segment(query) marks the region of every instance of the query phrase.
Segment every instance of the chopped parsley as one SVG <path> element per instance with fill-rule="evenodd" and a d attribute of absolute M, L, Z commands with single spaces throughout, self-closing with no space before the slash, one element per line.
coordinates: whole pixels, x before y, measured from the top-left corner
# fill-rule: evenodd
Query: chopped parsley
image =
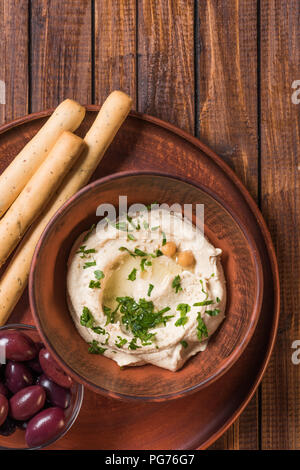
<path fill-rule="evenodd" d="M 141 261 L 140 265 L 142 273 L 144 270 L 145 272 L 145 266 L 151 266 L 152 264 L 152 262 L 147 260 L 147 258 L 143 258 Z"/>
<path fill-rule="evenodd" d="M 181 340 L 183 341 L 180 341 L 181 345 L 185 348 L 189 347 L 188 346 L 188 344 L 185 340 Z"/>
<path fill-rule="evenodd" d="M 160 228 L 159 224 L 158 226 L 151 227 L 151 231 L 155 231 L 159 229 Z"/>
<path fill-rule="evenodd" d="M 149 255 L 154 258 L 157 257 L 163 256 L 163 254 L 161 250 L 157 249 L 154 254 Z"/>
<path fill-rule="evenodd" d="M 134 251 L 129 250 L 127 247 L 122 246 L 118 249 L 121 251 L 127 251 L 130 255 L 134 257 L 138 256 L 145 257 L 149 256 L 148 254 L 137 248 L 136 247 Z"/>
<path fill-rule="evenodd" d="M 92 314 L 89 309 L 85 306 L 83 308 L 83 312 L 80 318 L 80 324 L 88 328 L 92 328 L 94 324 L 94 318 Z"/>
<path fill-rule="evenodd" d="M 89 309 L 85 306 L 83 308 L 83 312 L 80 318 L 80 325 L 93 329 L 91 330 L 98 334 L 105 335 L 106 333 L 105 329 L 104 329 L 100 326 L 94 326 L 94 323 L 95 321 L 93 316 Z"/>
<path fill-rule="evenodd" d="M 92 342 L 88 343 L 91 346 L 88 348 L 88 352 L 91 354 L 98 354 L 102 355 L 106 350 L 105 348 L 100 347 L 98 341 L 94 340 Z"/>
<path fill-rule="evenodd" d="M 164 314 L 171 309 L 167 307 L 157 312 L 154 311 L 154 305 L 152 301 L 148 301 L 142 298 L 137 302 L 131 297 L 125 296 L 127 297 L 117 297 L 118 306 L 117 309 L 120 308 L 121 318 L 122 323 L 126 326 L 126 329 L 131 331 L 136 338 L 139 338 L 143 346 L 151 344 L 154 337 L 155 337 L 155 333 L 150 333 L 149 330 L 163 324 L 166 327 L 166 323 L 174 316 L 164 316 Z"/>
<path fill-rule="evenodd" d="M 134 268 L 133 269 L 131 272 L 128 276 L 128 280 L 133 281 L 137 280 L 136 279 L 136 276 L 137 270 L 138 269 Z"/>
<path fill-rule="evenodd" d="M 153 284 L 149 284 L 147 295 L 150 297 L 151 293 L 154 288 L 154 285 Z"/>
<path fill-rule="evenodd" d="M 90 280 L 89 287 L 90 288 L 101 288 L 101 284 L 100 281 L 103 277 L 104 279 L 104 274 L 101 270 L 97 270 L 93 272 L 96 278 L 96 280 Z"/>
<path fill-rule="evenodd" d="M 106 333 L 105 329 L 100 326 L 95 326 L 97 327 L 93 327 L 91 328 L 93 332 L 94 331 L 97 334 L 105 335 Z M 107 339 L 108 341 L 108 338 Z"/>
<path fill-rule="evenodd" d="M 216 297 L 216 302 L 218 303 L 222 302 L 221 301 L 219 297 Z"/>
<path fill-rule="evenodd" d="M 147 210 L 150 211 L 152 210 L 152 207 L 154 207 L 158 206 L 158 202 L 154 202 L 148 205 L 146 205 Z"/>
<path fill-rule="evenodd" d="M 127 339 L 123 338 L 122 338 L 119 336 L 116 337 L 118 338 L 119 342 L 115 341 L 115 345 L 119 348 L 122 348 L 124 344 L 125 345 L 127 343 Z"/>
<path fill-rule="evenodd" d="M 101 284 L 100 281 L 90 280 L 89 287 L 90 288 L 101 288 Z"/>
<path fill-rule="evenodd" d="M 215 309 L 213 310 L 205 310 L 205 313 L 211 316 L 216 316 L 220 313 L 220 309 Z"/>
<path fill-rule="evenodd" d="M 214 303 L 213 300 L 203 300 L 205 301 L 198 302 L 193 304 L 193 306 L 205 306 L 210 305 Z"/>
<path fill-rule="evenodd" d="M 135 230 L 139 231 L 140 229 L 140 224 L 138 221 L 138 225 L 135 225 L 132 220 L 132 216 L 131 218 L 128 214 L 127 217 L 128 222 L 132 225 L 132 226 Z"/>
<path fill-rule="evenodd" d="M 180 275 L 179 275 L 175 276 L 175 277 L 172 282 L 172 288 L 174 288 L 176 293 L 177 293 L 182 290 L 181 283 Z"/>
<path fill-rule="evenodd" d="M 146 257 L 150 256 L 153 258 L 155 258 L 163 255 L 163 253 L 158 249 L 154 252 L 156 253 L 150 253 L 150 254 L 143 251 L 136 247 L 134 251 L 132 251 L 126 247 L 122 246 L 118 249 L 121 251 L 125 251 L 129 253 L 132 257 L 138 257 L 136 256 L 142 257 Z"/>
<path fill-rule="evenodd" d="M 197 318 L 198 325 L 197 328 L 197 336 L 200 342 L 205 338 L 209 337 L 208 336 L 208 331 L 206 326 L 201 316 L 201 314 L 199 311 Z"/>
<path fill-rule="evenodd" d="M 103 306 L 103 310 L 104 314 L 107 318 L 106 325 L 108 325 L 110 323 L 115 323 L 115 316 L 117 311 L 119 307 L 119 304 L 115 310 L 113 310 L 107 306 Z"/>
<path fill-rule="evenodd" d="M 143 225 L 146 230 L 149 228 L 149 223 L 145 221 L 143 221 Z"/>
<path fill-rule="evenodd" d="M 132 350 L 136 350 L 137 348 L 141 348 L 141 346 L 139 346 L 136 344 L 137 338 L 138 337 L 134 337 L 130 342 L 128 346 L 129 349 Z"/>
<path fill-rule="evenodd" d="M 164 232 L 162 232 L 163 238 L 162 242 L 162 246 L 166 245 L 167 239 L 166 241 L 166 236 Z"/>
<path fill-rule="evenodd" d="M 100 280 L 104 278 L 105 276 L 103 272 L 104 271 L 99 270 L 95 270 L 94 273 L 95 276 L 97 280 Z"/>
<path fill-rule="evenodd" d="M 90 235 L 94 229 L 95 228 L 95 224 L 93 224 L 86 234 L 83 240 L 83 242 L 86 242 Z"/>
<path fill-rule="evenodd" d="M 180 318 L 175 322 L 175 326 L 183 326 L 187 323 L 188 319 L 187 314 L 191 309 L 190 305 L 184 303 L 178 304 L 177 309 L 175 310 L 180 311 Z"/>
<path fill-rule="evenodd" d="M 136 241 L 136 239 L 132 234 L 128 233 L 127 235 L 127 239 L 132 241 Z"/>
<path fill-rule="evenodd" d="M 208 292 L 204 290 L 203 282 L 201 278 L 200 281 L 199 281 L 201 285 L 201 289 L 202 293 L 204 293 L 206 295 L 206 299 L 204 300 L 207 300 L 208 296 Z"/>
<path fill-rule="evenodd" d="M 81 254 L 80 258 L 86 258 L 87 255 L 94 253 L 96 253 L 96 250 L 94 248 L 90 249 L 86 249 L 86 245 L 82 245 L 81 247 L 80 245 L 78 252 L 77 250 L 76 254 Z"/>
<path fill-rule="evenodd" d="M 83 269 L 87 269 L 88 268 L 96 265 L 96 261 L 92 261 L 90 262 L 86 262 L 83 267 Z"/>

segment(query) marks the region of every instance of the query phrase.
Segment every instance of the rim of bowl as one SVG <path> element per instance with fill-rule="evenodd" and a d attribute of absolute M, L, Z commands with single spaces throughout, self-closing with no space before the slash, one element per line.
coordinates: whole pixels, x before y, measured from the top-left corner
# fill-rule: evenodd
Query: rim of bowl
<path fill-rule="evenodd" d="M 84 394 L 84 386 L 78 382 L 74 382 L 77 388 L 76 392 L 76 399 L 72 413 L 68 421 L 68 425 L 55 437 L 51 439 L 45 443 L 39 446 L 19 448 L 9 447 L 4 447 L 0 445 L 0 450 L 38 450 L 43 449 L 51 445 L 60 439 L 70 430 L 77 418 L 81 408 L 83 400 Z M 30 330 L 35 331 L 38 335 L 40 330 L 33 325 L 12 323 L 14 324 L 1 325 L 0 330 L 1 331 L 8 329 L 16 329 Z"/>
<path fill-rule="evenodd" d="M 197 182 L 190 178 L 159 171 L 147 170 L 133 170 L 131 171 L 122 171 L 111 174 L 93 181 L 81 189 L 70 198 L 60 207 L 47 224 L 39 240 L 34 252 L 29 277 L 29 298 L 31 310 L 38 330 L 40 335 L 46 344 L 51 353 L 62 368 L 78 382 L 83 384 L 96 393 L 109 397 L 125 400 L 151 401 L 155 402 L 177 399 L 200 390 L 206 387 L 214 382 L 227 372 L 239 359 L 249 343 L 255 330 L 260 315 L 263 295 L 263 272 L 261 262 L 256 244 L 252 236 L 248 232 L 244 224 L 228 204 L 224 201 L 210 189 L 201 183 Z M 47 241 L 48 235 L 59 219 L 64 216 L 65 212 L 71 209 L 83 195 L 95 187 L 101 186 L 103 184 L 123 178 L 141 176 L 163 177 L 179 181 L 190 185 L 205 192 L 223 208 L 237 224 L 250 245 L 252 249 L 251 253 L 255 261 L 255 268 L 258 281 L 255 303 L 249 324 L 245 334 L 239 343 L 228 357 L 224 358 L 215 372 L 197 384 L 177 392 L 155 396 L 138 396 L 128 395 L 106 389 L 91 382 L 77 373 L 70 368 L 62 357 L 56 352 L 43 329 L 38 315 L 34 285 L 35 272 L 39 257 L 39 251 Z"/>

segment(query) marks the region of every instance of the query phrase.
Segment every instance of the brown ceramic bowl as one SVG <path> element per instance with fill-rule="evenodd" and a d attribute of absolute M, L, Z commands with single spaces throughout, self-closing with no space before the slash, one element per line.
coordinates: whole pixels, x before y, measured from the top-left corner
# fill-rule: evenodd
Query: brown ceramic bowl
<path fill-rule="evenodd" d="M 238 359 L 246 347 L 254 332 L 261 308 L 263 284 L 262 267 L 254 241 L 234 213 L 213 195 L 210 190 L 193 182 L 169 175 L 150 172 L 132 172 L 115 174 L 98 180 L 83 188 L 60 209 L 48 224 L 37 246 L 31 268 L 29 287 L 31 308 L 39 331 L 47 347 L 64 369 L 78 381 L 94 391 L 109 396 L 128 399 L 159 400 L 177 398 L 206 386 L 226 372 Z M 218 330 L 210 340 L 207 349 L 188 360 L 182 369 L 176 372 L 172 372 L 150 365 L 121 369 L 115 362 L 102 356 L 88 354 L 87 345 L 78 333 L 69 314 L 66 299 L 66 283 L 67 259 L 73 243 L 79 234 L 100 220 L 96 216 L 96 208 L 102 203 L 113 203 L 117 208 L 119 195 L 128 195 L 128 206 L 134 203 L 150 204 L 154 202 L 189 204 L 203 203 L 205 208 L 205 234 L 213 245 L 223 250 L 222 262 L 227 282 L 227 297 L 226 318 Z M 193 223 L 197 222 L 193 214 Z"/>

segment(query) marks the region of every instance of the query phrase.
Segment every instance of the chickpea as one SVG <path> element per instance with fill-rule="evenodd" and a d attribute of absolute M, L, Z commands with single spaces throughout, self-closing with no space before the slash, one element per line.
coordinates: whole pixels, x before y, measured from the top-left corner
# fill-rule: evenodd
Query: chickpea
<path fill-rule="evenodd" d="M 167 256 L 170 257 L 171 257 L 175 254 L 177 249 L 176 245 L 173 241 L 169 241 L 171 242 L 168 242 L 163 246 L 161 248 L 162 253 Z"/>
<path fill-rule="evenodd" d="M 193 254 L 192 251 L 188 250 L 187 250 L 179 253 L 177 257 L 177 263 L 183 267 L 187 267 L 192 265 L 195 263 L 195 259 Z"/>

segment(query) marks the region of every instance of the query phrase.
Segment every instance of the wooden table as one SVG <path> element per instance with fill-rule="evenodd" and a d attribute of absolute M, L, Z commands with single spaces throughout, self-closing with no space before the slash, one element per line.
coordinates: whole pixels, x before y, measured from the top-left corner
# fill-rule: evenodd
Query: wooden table
<path fill-rule="evenodd" d="M 300 365 L 292 365 L 292 342 L 300 339 L 300 268 L 299 235 L 300 225 L 299 176 L 300 132 L 299 127 L 300 103 L 300 83 L 294 82 L 300 79 L 300 2 L 296 0 L 67 0 L 1 0 L 0 5 L 0 79 L 6 83 L 6 104 L 0 104 L 0 124 L 26 114 L 52 107 L 68 96 L 84 103 L 101 103 L 112 89 L 121 89 L 132 95 L 135 110 L 157 116 L 178 126 L 199 137 L 220 155 L 238 174 L 260 206 L 269 226 L 277 252 L 281 278 L 282 309 L 277 344 L 262 385 L 241 417 L 212 448 L 219 449 L 300 449 Z"/>

